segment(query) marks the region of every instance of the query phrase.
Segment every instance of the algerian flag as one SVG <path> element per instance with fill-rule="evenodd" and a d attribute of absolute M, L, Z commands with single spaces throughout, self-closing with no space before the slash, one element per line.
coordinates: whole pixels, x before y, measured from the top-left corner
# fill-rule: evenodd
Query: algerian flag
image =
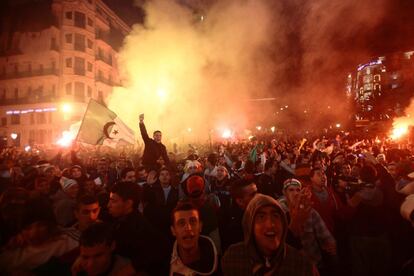
<path fill-rule="evenodd" d="M 134 132 L 122 122 L 120 118 L 113 112 L 93 99 L 91 99 L 89 103 L 79 130 L 78 135 L 76 140 L 79 142 L 95 145 L 106 145 L 115 148 L 118 143 L 123 142 L 131 144 L 135 144 L 135 139 Z"/>

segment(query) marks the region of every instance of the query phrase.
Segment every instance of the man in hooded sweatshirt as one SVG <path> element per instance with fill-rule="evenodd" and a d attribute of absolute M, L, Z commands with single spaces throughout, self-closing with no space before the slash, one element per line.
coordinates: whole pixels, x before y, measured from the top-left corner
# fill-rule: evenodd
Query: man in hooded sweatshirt
<path fill-rule="evenodd" d="M 242 222 L 244 237 L 244 241 L 230 246 L 226 252 L 222 260 L 222 266 L 223 274 L 227 276 L 234 275 L 299 275 L 319 275 L 315 267 L 309 262 L 297 251 L 285 243 L 288 227 L 287 220 L 284 212 L 278 202 L 271 197 L 261 194 L 257 194 L 250 202 L 244 214 Z"/>

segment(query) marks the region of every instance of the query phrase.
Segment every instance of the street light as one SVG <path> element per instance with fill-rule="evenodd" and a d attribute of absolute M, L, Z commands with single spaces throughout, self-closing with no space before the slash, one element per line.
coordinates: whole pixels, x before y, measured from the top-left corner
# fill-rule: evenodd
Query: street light
<path fill-rule="evenodd" d="M 14 140 L 16 140 L 18 136 L 18 134 L 16 133 L 11 133 L 10 137 Z"/>
<path fill-rule="evenodd" d="M 61 107 L 61 111 L 64 113 L 68 113 L 72 112 L 72 108 L 71 104 L 67 103 L 63 103 Z"/>
<path fill-rule="evenodd" d="M 275 130 L 275 126 L 272 126 L 271 129 L 271 130 L 274 134 Z"/>

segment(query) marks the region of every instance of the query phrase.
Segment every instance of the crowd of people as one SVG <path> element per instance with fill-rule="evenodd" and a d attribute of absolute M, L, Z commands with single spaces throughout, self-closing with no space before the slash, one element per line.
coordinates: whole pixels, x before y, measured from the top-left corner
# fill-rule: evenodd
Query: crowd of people
<path fill-rule="evenodd" d="M 361 140 L 349 133 L 311 140 L 278 135 L 259 136 L 248 139 L 218 143 L 199 151 L 194 145 L 184 154 L 169 152 L 162 142 L 162 132 L 155 131 L 150 139 L 141 114 L 139 126 L 145 147 L 143 152 L 129 151 L 107 153 L 100 151 L 85 151 L 74 145 L 68 154 L 61 152 L 49 160 L 40 151 L 25 152 L 14 148 L 4 148 L 0 158 L 0 275 L 282 275 L 414 275 L 414 149 L 411 145 L 376 139 Z"/>

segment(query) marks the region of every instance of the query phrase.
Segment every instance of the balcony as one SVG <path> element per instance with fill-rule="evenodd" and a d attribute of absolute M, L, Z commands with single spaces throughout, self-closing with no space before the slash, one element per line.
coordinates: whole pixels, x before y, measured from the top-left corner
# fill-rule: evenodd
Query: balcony
<path fill-rule="evenodd" d="M 112 59 L 108 58 L 107 59 L 104 55 L 100 54 L 97 54 L 96 56 L 96 60 L 98 61 L 102 61 L 107 64 L 111 66 L 112 66 Z"/>
<path fill-rule="evenodd" d="M 59 74 L 58 69 L 54 68 L 49 68 L 51 69 L 36 70 L 21 72 L 12 72 L 0 75 L 0 80 L 10 79 L 25 78 L 40 76 L 53 75 L 58 76 Z"/>
<path fill-rule="evenodd" d="M 49 103 L 58 101 L 58 97 L 56 96 L 49 95 L 47 96 L 36 96 L 26 97 L 14 99 L 0 99 L 0 106 L 15 105 L 31 104 L 36 103 Z"/>
<path fill-rule="evenodd" d="M 97 82 L 101 82 L 105 84 L 110 86 L 114 86 L 114 84 L 112 80 L 105 78 L 102 76 L 96 76 L 96 80 Z"/>

